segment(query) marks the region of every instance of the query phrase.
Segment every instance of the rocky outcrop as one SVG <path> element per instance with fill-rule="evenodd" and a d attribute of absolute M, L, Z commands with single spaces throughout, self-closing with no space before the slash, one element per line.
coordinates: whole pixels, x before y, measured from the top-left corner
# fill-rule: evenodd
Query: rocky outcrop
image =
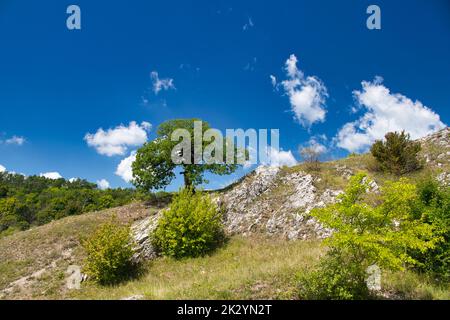
<path fill-rule="evenodd" d="M 308 214 L 313 208 L 323 206 L 336 200 L 336 196 L 342 191 L 328 189 L 320 193 L 314 185 L 315 179 L 311 174 L 303 172 L 284 173 L 280 168 L 272 167 L 259 167 L 254 174 L 247 177 L 238 185 L 231 190 L 220 195 L 218 201 L 222 208 L 224 215 L 225 230 L 229 234 L 238 234 L 247 235 L 253 233 L 260 233 L 290 239 L 300 239 L 323 238 L 329 234 L 329 230 L 324 229 L 319 223 Z"/>
<path fill-rule="evenodd" d="M 143 260 L 152 259 L 157 257 L 157 253 L 155 249 L 151 243 L 150 235 L 156 227 L 159 219 L 161 215 L 161 211 L 160 211 L 140 221 L 134 223 L 131 228 L 133 237 L 135 242 L 135 253 L 133 257 L 133 262 L 138 262 Z"/>

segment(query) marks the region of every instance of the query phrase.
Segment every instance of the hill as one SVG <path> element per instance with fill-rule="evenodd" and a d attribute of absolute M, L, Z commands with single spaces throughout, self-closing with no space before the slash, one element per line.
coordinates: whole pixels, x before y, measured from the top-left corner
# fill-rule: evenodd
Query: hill
<path fill-rule="evenodd" d="M 147 298 L 217 298 L 221 299 L 242 298 L 295 298 L 295 276 L 313 264 L 324 250 L 319 244 L 321 239 L 330 233 L 308 215 L 312 208 L 332 203 L 345 186 L 350 176 L 360 171 L 368 171 L 375 182 L 371 185 L 371 192 L 377 192 L 386 180 L 396 180 L 394 176 L 374 170 L 374 163 L 371 155 L 365 154 L 322 163 L 318 170 L 311 170 L 304 164 L 289 168 L 261 167 L 231 186 L 212 194 L 223 210 L 225 227 L 231 239 L 225 246 L 209 256 L 179 261 L 165 258 L 147 259 L 156 257 L 147 238 L 158 218 L 161 208 L 143 203 L 135 203 L 121 207 L 65 218 L 37 227 L 10 235 L 0 239 L 0 297 L 4 299 L 24 298 L 29 299 L 93 298 L 98 299 Z M 145 270 L 139 278 L 115 287 L 100 287 L 87 283 L 82 285 L 81 290 L 69 290 L 66 285 L 68 276 L 66 272 L 69 265 L 81 265 L 84 254 L 79 244 L 81 238 L 86 236 L 100 223 L 108 219 L 116 213 L 119 220 L 133 224 L 134 235 L 139 244 L 135 257 L 144 261 Z M 423 169 L 406 175 L 412 182 L 428 176 L 434 177 L 443 184 L 450 185 L 450 129 L 447 128 L 420 140 L 422 148 Z M 384 278 L 385 296 L 389 298 L 450 298 L 447 284 L 439 286 L 420 276 L 407 272 L 389 274 Z"/>

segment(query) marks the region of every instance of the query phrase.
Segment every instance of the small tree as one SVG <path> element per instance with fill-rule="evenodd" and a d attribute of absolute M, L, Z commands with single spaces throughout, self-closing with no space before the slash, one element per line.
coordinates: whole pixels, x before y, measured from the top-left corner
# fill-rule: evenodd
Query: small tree
<path fill-rule="evenodd" d="M 208 164 L 206 163 L 194 163 L 194 153 L 195 149 L 194 144 L 194 123 L 200 119 L 179 119 L 164 122 L 159 126 L 156 139 L 147 143 L 137 151 L 136 158 L 132 165 L 133 175 L 133 182 L 135 186 L 146 191 L 158 189 L 166 187 L 175 177 L 175 168 L 181 168 L 181 173 L 184 178 L 184 187 L 191 188 L 206 181 L 203 178 L 204 173 L 208 171 L 215 174 L 224 175 L 234 172 L 237 168 L 237 164 L 228 164 L 224 162 Z M 191 147 L 191 154 L 181 155 L 186 159 L 190 159 L 189 163 L 185 163 L 177 164 L 172 161 L 171 154 L 175 147 L 180 141 L 171 141 L 172 133 L 178 129 L 184 129 L 188 131 L 190 135 Z M 207 122 L 202 121 L 202 134 L 210 128 Z M 202 140 L 201 142 L 203 149 L 208 143 Z"/>
<path fill-rule="evenodd" d="M 400 133 L 396 132 L 390 132 L 385 135 L 385 141 L 377 140 L 372 146 L 370 151 L 380 165 L 381 169 L 398 175 L 413 171 L 421 167 L 417 156 L 422 147 L 419 142 L 410 141 L 410 136 L 404 130 Z"/>
<path fill-rule="evenodd" d="M 434 247 L 436 240 L 433 236 L 432 226 L 419 219 L 414 218 L 414 211 L 417 195 L 415 186 L 402 179 L 397 182 L 389 182 L 383 187 L 380 199 L 373 203 L 366 197 L 371 181 L 361 172 L 351 178 L 350 183 L 345 192 L 339 196 L 337 202 L 326 207 L 313 210 L 312 215 L 325 227 L 333 230 L 332 236 L 323 242 L 329 247 L 328 253 L 320 265 L 318 271 L 303 279 L 303 293 L 308 297 L 316 298 L 345 299 L 363 298 L 369 293 L 365 283 L 366 271 L 368 267 L 375 264 L 382 268 L 393 270 L 402 270 L 408 264 L 414 264 L 418 262 L 409 254 L 408 250 L 413 249 L 422 252 Z"/>
<path fill-rule="evenodd" d="M 321 155 L 323 152 L 319 148 L 312 146 L 310 147 L 305 147 L 300 149 L 300 153 L 304 161 L 307 165 L 307 167 L 311 170 L 318 170 L 319 168 L 319 159 Z"/>

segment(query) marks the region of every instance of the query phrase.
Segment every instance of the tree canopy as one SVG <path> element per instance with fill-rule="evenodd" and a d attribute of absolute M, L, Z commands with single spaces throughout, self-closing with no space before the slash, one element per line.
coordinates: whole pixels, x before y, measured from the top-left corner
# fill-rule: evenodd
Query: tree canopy
<path fill-rule="evenodd" d="M 204 180 L 204 173 L 209 172 L 220 175 L 225 175 L 234 172 L 238 166 L 235 162 L 228 164 L 223 161 L 217 161 L 213 163 L 207 163 L 202 158 L 200 163 L 196 162 L 195 146 L 196 140 L 201 146 L 202 150 L 213 142 L 203 139 L 205 132 L 212 128 L 208 123 L 199 119 L 177 119 L 167 121 L 163 123 L 158 127 L 157 134 L 157 138 L 144 144 L 136 153 L 136 159 L 133 163 L 132 167 L 133 173 L 133 184 L 137 187 L 146 190 L 154 190 L 163 188 L 170 184 L 175 177 L 176 168 L 180 168 L 184 179 L 184 183 L 186 187 L 194 187 L 208 181 Z M 178 129 L 186 130 L 189 135 L 190 150 L 189 154 L 181 154 L 186 151 L 179 150 L 180 154 L 185 161 L 181 163 L 177 163 L 173 161 L 172 156 L 173 152 L 183 139 L 183 137 L 175 135 Z M 201 137 L 196 137 L 195 128 L 195 122 L 201 122 Z M 222 149 L 214 152 L 220 152 L 227 148 Z"/>

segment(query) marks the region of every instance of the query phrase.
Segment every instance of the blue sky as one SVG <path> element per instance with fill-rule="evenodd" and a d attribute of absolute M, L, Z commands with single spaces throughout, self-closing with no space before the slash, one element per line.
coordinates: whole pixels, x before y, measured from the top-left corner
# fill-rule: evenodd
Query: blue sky
<path fill-rule="evenodd" d="M 129 129 L 132 121 L 153 140 L 156 126 L 166 119 L 200 117 L 216 128 L 280 128 L 280 145 L 289 159 L 300 160 L 299 145 L 324 146 L 327 158 L 341 157 L 351 151 L 362 152 L 372 140 L 390 129 L 404 128 L 416 137 L 450 123 L 450 3 L 445 0 L 423 1 L 177 1 L 6 1 L 0 1 L 0 164 L 8 170 L 30 175 L 56 171 L 66 178 L 79 177 L 94 181 L 105 179 L 114 187 L 129 186 L 116 172 L 118 165 L 138 146 L 126 145 L 122 153 L 109 156 L 98 152 L 98 145 L 88 145 L 85 135 L 103 128 L 107 134 L 121 125 Z M 371 3 L 381 7 L 382 30 L 366 29 L 366 9 Z M 66 7 L 76 3 L 81 9 L 81 30 L 67 30 L 66 25 Z M 210 177 L 210 187 L 218 187 L 242 174 L 244 169 L 227 177 Z M 154 84 L 159 80 L 162 86 L 156 95 Z M 286 62 L 295 67 L 290 76 Z M 289 91 L 288 86 L 296 81 L 296 87 Z M 313 90 L 312 96 L 305 93 L 308 88 Z M 151 77 L 151 72 L 157 72 L 159 77 Z M 151 131 L 143 122 L 153 125 Z"/>

